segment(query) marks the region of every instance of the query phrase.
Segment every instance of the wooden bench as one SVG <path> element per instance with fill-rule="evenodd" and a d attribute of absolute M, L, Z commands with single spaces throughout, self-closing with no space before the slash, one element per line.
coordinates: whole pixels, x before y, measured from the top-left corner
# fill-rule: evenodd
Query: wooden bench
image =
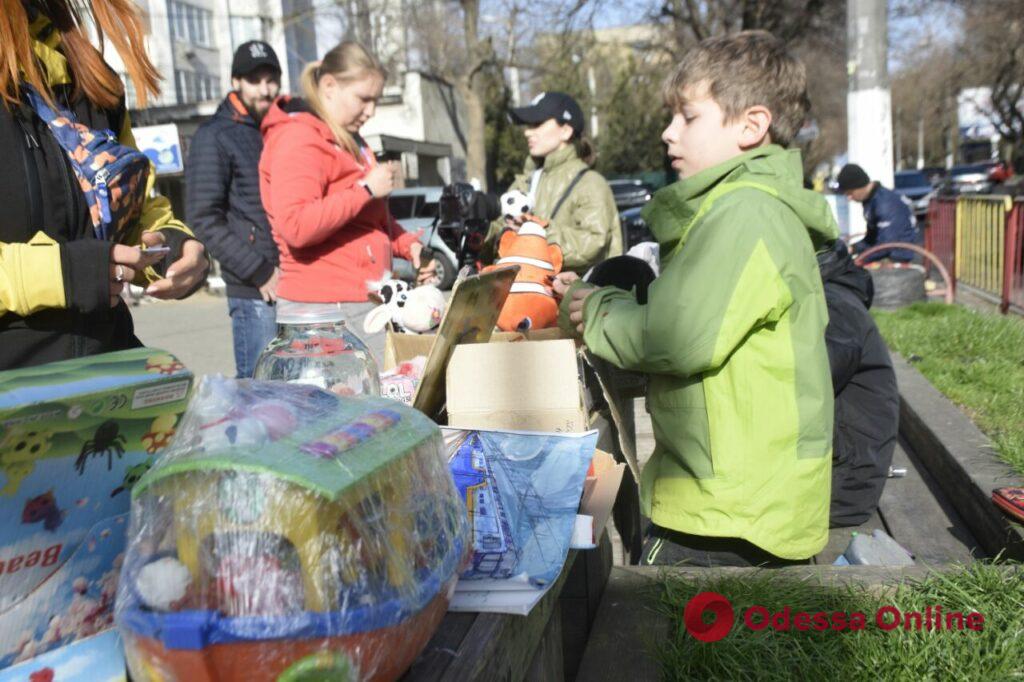
<path fill-rule="evenodd" d="M 514 681 L 523 680 L 552 681 L 575 678 L 611 569 L 611 545 L 606 533 L 597 549 L 586 551 L 570 551 L 565 567 L 552 588 L 527 616 L 483 613 L 448 613 L 434 636 L 403 678 L 406 682 L 490 680 Z"/>

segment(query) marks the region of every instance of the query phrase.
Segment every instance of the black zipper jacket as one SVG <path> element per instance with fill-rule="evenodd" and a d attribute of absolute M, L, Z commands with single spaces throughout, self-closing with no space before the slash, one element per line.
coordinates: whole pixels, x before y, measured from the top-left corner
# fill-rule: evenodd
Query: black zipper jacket
<path fill-rule="evenodd" d="M 212 118 L 198 129 L 191 143 L 186 173 L 186 220 L 220 264 L 229 297 L 256 299 L 261 298 L 258 288 L 269 280 L 279 262 L 279 256 L 260 197 L 259 162 L 262 149 L 262 138 L 256 123 L 235 93 L 230 93 L 221 104 Z"/>
<path fill-rule="evenodd" d="M 829 316 L 826 338 L 835 398 L 832 484 L 830 522 L 833 527 L 858 525 L 867 520 L 877 507 L 888 473 L 897 439 L 899 408 L 899 398 L 895 375 L 886 344 L 868 311 L 873 297 L 873 286 L 870 273 L 854 264 L 843 243 L 838 241 L 834 250 L 819 255 L 818 259 Z"/>

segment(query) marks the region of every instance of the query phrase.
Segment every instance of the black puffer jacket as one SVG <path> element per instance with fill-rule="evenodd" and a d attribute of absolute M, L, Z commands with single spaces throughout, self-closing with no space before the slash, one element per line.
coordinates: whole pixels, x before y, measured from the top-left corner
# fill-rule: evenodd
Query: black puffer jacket
<path fill-rule="evenodd" d="M 186 208 L 187 221 L 214 257 L 220 262 L 229 297 L 260 299 L 258 288 L 270 278 L 279 262 L 279 256 L 260 197 L 258 166 L 262 149 L 262 138 L 258 127 L 235 93 L 230 93 L 221 104 L 212 118 L 200 127 L 193 138 L 187 167 Z"/>
<path fill-rule="evenodd" d="M 854 264 L 842 242 L 837 242 L 835 249 L 818 256 L 829 315 L 826 338 L 835 396 L 835 412 L 830 522 L 833 527 L 857 525 L 866 521 L 876 508 L 884 486 L 896 443 L 899 412 L 899 398 L 894 371 L 887 347 L 868 311 L 873 297 L 873 285 L 869 273 Z"/>

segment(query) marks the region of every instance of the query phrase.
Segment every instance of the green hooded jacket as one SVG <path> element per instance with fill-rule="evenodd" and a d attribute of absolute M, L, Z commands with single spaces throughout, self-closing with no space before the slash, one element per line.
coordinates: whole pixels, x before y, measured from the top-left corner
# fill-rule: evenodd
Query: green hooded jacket
<path fill-rule="evenodd" d="M 574 147 L 570 145 L 549 155 L 544 160 L 543 171 L 538 184 L 533 212 L 537 217 L 551 221 L 547 231 L 549 242 L 560 245 L 563 253 L 563 270 L 582 274 L 601 261 L 623 254 L 622 234 L 618 214 L 612 193 L 604 177 L 595 171 L 585 173 L 562 204 L 555 218 L 551 218 L 552 210 L 577 175 L 588 167 L 578 156 Z M 494 262 L 496 244 L 504 228 L 504 219 L 500 219 L 491 224 L 483 256 L 484 262 Z M 516 177 L 509 189 L 529 193 L 531 175 L 537 168 L 535 161 L 528 157 L 523 174 Z"/>
<path fill-rule="evenodd" d="M 815 252 L 838 236 L 837 226 L 824 197 L 803 188 L 800 153 L 769 145 L 746 153 L 659 191 L 643 213 L 662 251 L 662 274 L 649 289 L 647 305 L 638 305 L 631 293 L 612 288 L 598 289 L 586 299 L 584 342 L 593 353 L 623 368 L 650 373 L 648 400 L 656 442 L 655 452 L 641 474 L 642 509 L 657 525 L 695 535 L 742 538 L 775 555 L 787 559 L 805 559 L 822 550 L 828 538 L 833 395 L 824 335 L 827 313 Z M 562 303 L 562 323 L 567 323 L 568 305 Z"/>

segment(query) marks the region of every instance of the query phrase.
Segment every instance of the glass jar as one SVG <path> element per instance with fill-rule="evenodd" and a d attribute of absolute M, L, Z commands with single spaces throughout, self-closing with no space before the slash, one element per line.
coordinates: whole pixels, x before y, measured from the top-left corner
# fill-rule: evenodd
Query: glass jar
<path fill-rule="evenodd" d="M 339 303 L 302 303 L 278 300 L 277 307 L 278 334 L 258 357 L 253 379 L 281 381 L 312 385 L 342 395 L 380 395 L 379 367 L 365 343 L 347 325 Z"/>

